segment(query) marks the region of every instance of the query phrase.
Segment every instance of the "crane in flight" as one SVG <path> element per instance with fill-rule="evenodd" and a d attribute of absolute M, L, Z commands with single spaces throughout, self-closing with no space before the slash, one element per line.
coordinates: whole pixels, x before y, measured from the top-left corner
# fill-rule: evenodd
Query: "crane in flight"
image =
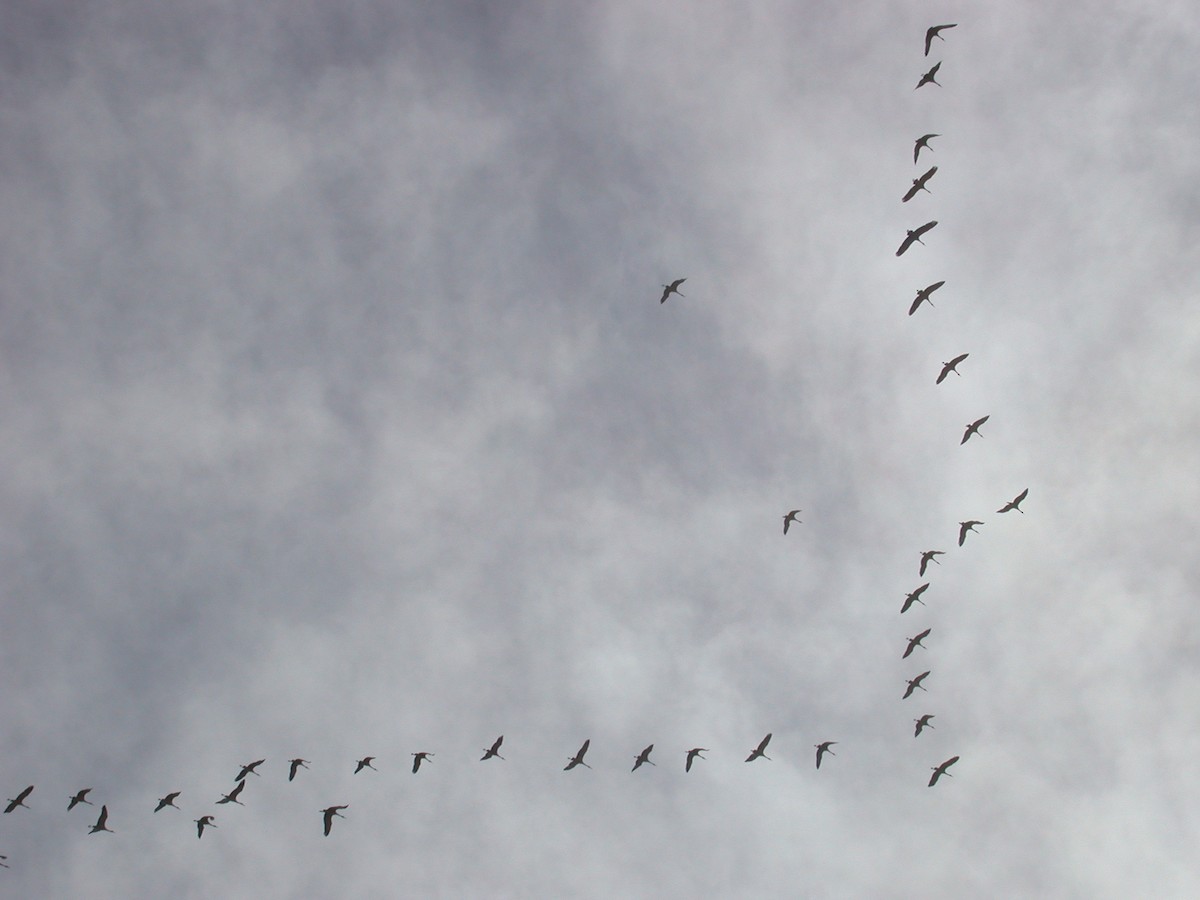
<path fill-rule="evenodd" d="M 930 673 L 929 669 L 914 678 L 907 681 L 907 689 L 902 699 L 907 699 L 916 689 L 926 690 L 921 683 Z"/>
<path fill-rule="evenodd" d="M 4 814 L 12 813 L 17 807 L 29 808 L 23 801 L 34 791 L 34 785 L 30 785 L 19 793 L 16 798 L 8 798 L 8 804 L 4 810 Z"/>
<path fill-rule="evenodd" d="M 912 180 L 912 185 L 903 197 L 901 202 L 907 202 L 917 195 L 917 193 L 923 190 L 929 192 L 926 185 L 929 180 L 937 171 L 937 166 L 933 166 L 918 178 Z"/>
<path fill-rule="evenodd" d="M 935 383 L 939 384 L 943 382 L 950 372 L 954 372 L 954 374 L 961 376 L 956 367 L 969 356 L 969 353 L 962 353 L 948 362 L 943 362 L 941 371 L 937 378 Z"/>
<path fill-rule="evenodd" d="M 167 806 L 178 809 L 174 802 L 181 794 L 181 791 L 174 791 L 159 799 L 156 807 L 154 811 L 156 813 Z"/>
<path fill-rule="evenodd" d="M 932 714 L 924 714 L 919 718 L 913 720 L 915 723 L 914 737 L 918 737 L 925 728 L 933 729 L 934 727 L 928 722 L 935 716 Z"/>
<path fill-rule="evenodd" d="M 323 816 L 324 828 L 324 835 L 329 836 L 332 826 L 334 816 L 345 818 L 339 811 L 348 808 L 348 804 L 344 805 L 338 805 L 325 808 L 321 812 Z"/>
<path fill-rule="evenodd" d="M 901 610 L 901 614 L 905 613 L 911 606 L 915 602 L 925 605 L 919 596 L 929 587 L 929 583 L 924 583 L 913 591 L 907 594 Z"/>
<path fill-rule="evenodd" d="M 655 765 L 648 757 L 653 749 L 654 745 L 650 744 L 641 751 L 635 758 L 635 762 L 631 771 L 635 771 L 644 763 Z"/>
<path fill-rule="evenodd" d="M 579 765 L 591 768 L 583 759 L 590 745 L 590 739 L 586 739 L 581 746 L 579 750 L 573 757 L 569 758 L 568 764 L 564 767 L 564 771 L 572 769 Z"/>
<path fill-rule="evenodd" d="M 816 749 L 816 768 L 819 769 L 822 761 L 823 756 L 827 753 L 832 756 L 837 756 L 829 748 L 839 742 L 834 741 L 826 741 L 815 745 Z"/>
<path fill-rule="evenodd" d="M 972 435 L 979 434 L 979 429 L 990 417 L 990 415 L 986 415 L 965 426 L 965 431 L 963 437 L 960 442 L 960 445 L 964 444 L 969 440 Z"/>
<path fill-rule="evenodd" d="M 194 821 L 197 826 L 197 833 L 198 839 L 202 837 L 205 827 L 210 827 L 214 828 L 218 827 L 213 823 L 214 815 L 206 815 Z"/>
<path fill-rule="evenodd" d="M 933 152 L 933 148 L 927 143 L 933 138 L 941 136 L 940 134 L 934 133 L 928 133 L 916 139 L 914 148 L 913 161 L 915 165 L 918 160 L 919 154 L 922 149 L 927 149 Z"/>
<path fill-rule="evenodd" d="M 4 862 L 0 862 L 0 867 L 9 868 L 11 867 L 8 864 Z M 0 854 L 0 860 L 7 860 L 8 857 L 6 855 Z"/>
<path fill-rule="evenodd" d="M 68 811 L 72 810 L 77 805 L 81 803 L 92 805 L 91 802 L 86 799 L 86 795 L 91 791 L 91 788 L 86 788 L 79 791 L 69 799 Z"/>
<path fill-rule="evenodd" d="M 797 509 L 793 509 L 783 516 L 783 533 L 785 536 L 788 532 L 789 527 L 792 522 L 802 523 L 803 522 L 795 517 L 803 510 Z"/>
<path fill-rule="evenodd" d="M 371 764 L 375 757 L 371 756 L 367 756 L 357 761 L 355 771 L 354 769 L 354 774 L 356 774 L 364 768 L 369 768 L 375 771 L 379 771 Z"/>
<path fill-rule="evenodd" d="M 265 759 L 260 759 L 242 766 L 238 774 L 235 778 L 236 781 L 241 781 L 249 774 L 261 775 L 256 770 L 258 766 L 265 762 Z"/>
<path fill-rule="evenodd" d="M 974 526 L 985 523 L 978 520 L 967 520 L 959 523 L 960 527 L 958 542 L 958 546 L 963 546 L 967 533 L 975 531 Z"/>
<path fill-rule="evenodd" d="M 935 38 L 945 41 L 945 38 L 941 36 L 940 32 L 949 28 L 957 27 L 957 23 L 952 23 L 948 24 L 930 26 L 926 31 L 924 56 L 928 56 L 931 46 L 932 40 Z"/>
<path fill-rule="evenodd" d="M 661 285 L 664 289 L 662 296 L 659 303 L 665 303 L 668 297 L 671 293 L 675 293 L 682 297 L 686 296 L 679 291 L 679 286 L 686 281 L 686 278 L 680 278 L 667 285 L 668 284 Z"/>
<path fill-rule="evenodd" d="M 935 76 L 941 64 L 940 61 L 924 73 L 915 89 L 918 89 L 925 85 L 931 83 L 941 87 L 940 82 L 937 82 Z"/>
<path fill-rule="evenodd" d="M 107 827 L 107 823 L 108 813 L 106 805 L 102 805 L 101 811 L 95 824 L 89 827 L 89 834 L 93 834 L 102 831 L 113 833 L 113 830 Z"/>
<path fill-rule="evenodd" d="M 245 785 L 245 780 L 237 781 L 237 786 L 229 793 L 224 795 L 215 803 L 220 804 L 234 803 L 238 805 L 244 805 L 238 798 Z"/>
<path fill-rule="evenodd" d="M 928 550 L 921 553 L 919 576 L 924 576 L 927 565 L 930 561 L 940 566 L 940 563 L 934 558 L 938 555 L 944 555 L 944 551 Z"/>
<path fill-rule="evenodd" d="M 906 236 L 895 255 L 898 257 L 904 254 L 914 242 L 923 244 L 921 237 L 938 224 L 935 219 L 922 225 L 915 229 L 907 230 Z"/>
<path fill-rule="evenodd" d="M 996 512 L 1001 513 L 1005 513 L 1012 510 L 1015 510 L 1023 514 L 1023 510 L 1019 509 L 1019 505 L 1027 496 L 1030 489 L 1026 488 L 1021 492 L 1012 500 L 1007 503 Z"/>
<path fill-rule="evenodd" d="M 956 755 L 948 759 L 936 767 L 931 767 L 933 774 L 928 783 L 929 788 L 934 786 L 940 777 L 945 774 L 948 777 L 952 777 L 947 770 L 952 765 L 959 760 L 960 757 Z"/>
<path fill-rule="evenodd" d="M 772 733 L 767 733 L 765 737 L 761 740 L 757 746 L 746 759 L 745 762 L 750 762 L 760 757 L 766 759 L 770 760 L 770 757 L 767 757 L 764 752 L 772 737 Z"/>
<path fill-rule="evenodd" d="M 418 771 L 422 762 L 433 757 L 435 754 L 425 751 L 417 752 L 411 754 L 414 758 L 412 770 L 415 775 Z"/>
<path fill-rule="evenodd" d="M 927 628 L 922 632 L 915 636 L 908 639 L 908 644 L 906 650 L 902 655 L 902 659 L 908 657 L 916 647 L 925 647 L 922 643 L 923 639 L 927 637 L 931 632 L 931 628 Z"/>
<path fill-rule="evenodd" d="M 308 768 L 307 763 L 310 761 L 300 758 L 296 758 L 289 760 L 289 771 L 288 782 L 293 781 L 300 768 Z"/>
<path fill-rule="evenodd" d="M 690 769 L 695 758 L 705 759 L 707 758 L 700 755 L 703 752 L 708 752 L 708 748 L 693 748 L 688 751 L 685 766 L 685 773 L 690 771 Z"/>
<path fill-rule="evenodd" d="M 931 307 L 933 307 L 930 297 L 932 293 L 945 284 L 944 280 L 934 283 L 922 289 L 918 290 L 916 297 L 910 306 L 908 314 L 911 317 L 923 302 L 928 302 Z"/>
<path fill-rule="evenodd" d="M 480 761 L 486 760 L 494 757 L 504 759 L 498 752 L 504 740 L 504 736 L 500 735 L 493 743 L 490 748 L 483 750 L 484 754 Z"/>

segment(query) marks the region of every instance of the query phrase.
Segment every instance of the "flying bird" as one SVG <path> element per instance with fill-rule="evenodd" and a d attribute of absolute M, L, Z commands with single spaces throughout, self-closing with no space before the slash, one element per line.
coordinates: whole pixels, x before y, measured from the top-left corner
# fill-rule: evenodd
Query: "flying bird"
<path fill-rule="evenodd" d="M 934 38 L 945 40 L 940 34 L 941 30 L 957 27 L 957 23 L 937 25 L 928 28 L 925 37 L 925 47 L 924 56 L 927 57 L 931 48 L 931 43 Z"/>
<path fill-rule="evenodd" d="M 4 810 L 4 814 L 12 813 L 18 807 L 22 807 L 29 808 L 23 801 L 31 794 L 34 789 L 34 785 L 30 785 L 18 794 L 17 798 L 8 798 L 8 804 Z"/>
<path fill-rule="evenodd" d="M 1026 488 L 1021 492 L 1012 500 L 1007 503 L 996 512 L 1001 513 L 1005 513 L 1012 510 L 1015 510 L 1023 514 L 1023 510 L 1019 509 L 1019 505 L 1027 496 L 1030 489 Z"/>
<path fill-rule="evenodd" d="M 237 781 L 237 785 L 230 793 L 222 795 L 222 798 L 215 802 L 218 804 L 234 803 L 240 805 L 244 805 L 238 798 L 245 785 L 245 781 Z"/>
<path fill-rule="evenodd" d="M 375 757 L 371 756 L 367 756 L 357 761 L 354 773 L 355 775 L 364 768 L 370 768 L 378 772 L 372 764 L 372 762 Z"/>
<path fill-rule="evenodd" d="M 803 523 L 795 517 L 803 510 L 795 509 L 783 516 L 783 534 L 786 535 L 788 531 L 790 524 L 794 521 L 798 523 Z"/>
<path fill-rule="evenodd" d="M 947 770 L 952 765 L 959 760 L 960 757 L 956 755 L 948 759 L 936 767 L 931 767 L 933 773 L 927 785 L 932 788 L 942 775 L 946 775 L 948 777 L 952 777 Z"/>
<path fill-rule="evenodd" d="M 772 733 L 768 733 L 746 759 L 745 762 L 750 762 L 760 757 L 770 760 L 770 757 L 767 757 L 764 752 L 772 737 Z"/>
<path fill-rule="evenodd" d="M 237 781 L 241 781 L 249 774 L 260 775 L 256 770 L 258 766 L 265 762 L 265 759 L 259 759 L 249 764 L 243 765 L 235 779 Z"/>
<path fill-rule="evenodd" d="M 912 694 L 915 689 L 928 690 L 923 687 L 921 683 L 931 672 L 927 670 L 919 675 L 912 679 L 908 680 L 906 691 L 902 699 L 906 699 Z"/>
<path fill-rule="evenodd" d="M 218 827 L 213 823 L 214 815 L 206 815 L 194 821 L 197 826 L 197 833 L 198 839 L 202 837 L 205 827 L 210 827 L 214 828 Z"/>
<path fill-rule="evenodd" d="M 985 523 L 978 520 L 967 520 L 969 521 L 960 522 L 960 529 L 958 541 L 959 546 L 963 546 L 966 535 L 969 531 L 975 531 L 974 526 Z"/>
<path fill-rule="evenodd" d="M 908 314 L 909 316 L 913 315 L 920 306 L 922 302 L 928 302 L 931 307 L 933 307 L 930 297 L 932 293 L 945 284 L 944 280 L 934 283 L 918 291 L 915 298 L 910 307 Z"/>
<path fill-rule="evenodd" d="M 178 809 L 175 805 L 174 801 L 182 793 L 179 791 L 175 791 L 167 794 L 165 797 L 159 799 L 156 807 L 154 811 L 156 813 L 165 807 L 172 807 Z"/>
<path fill-rule="evenodd" d="M 308 768 L 307 764 L 309 761 L 299 758 L 295 758 L 288 761 L 290 765 L 288 780 L 292 781 L 296 775 L 299 768 Z"/>
<path fill-rule="evenodd" d="M 919 596 L 929 587 L 929 583 L 924 583 L 912 592 L 907 594 L 901 610 L 901 614 L 905 613 L 911 606 L 915 602 L 925 605 Z"/>
<path fill-rule="evenodd" d="M 68 812 L 71 810 L 77 805 L 81 803 L 92 805 L 91 802 L 86 799 L 86 795 L 90 792 L 91 788 L 87 788 L 79 791 L 73 796 L 69 798 Z"/>
<path fill-rule="evenodd" d="M 914 737 L 918 737 L 924 728 L 935 728 L 928 722 L 935 716 L 931 714 L 924 714 L 920 718 L 912 720 L 916 723 L 914 733 Z"/>
<path fill-rule="evenodd" d="M 954 357 L 950 362 L 943 362 L 941 371 L 935 382 L 937 384 L 942 383 L 950 372 L 954 372 L 957 375 L 961 375 L 957 371 L 956 366 L 970 356 L 969 353 L 964 353 Z"/>
<path fill-rule="evenodd" d="M 9 868 L 11 867 L 8 864 L 4 862 L 0 862 L 0 867 Z M 8 858 L 6 855 L 0 854 L 0 860 L 5 860 Z"/>
<path fill-rule="evenodd" d="M 904 254 L 909 248 L 913 242 L 924 243 L 919 238 L 937 225 L 937 221 L 933 220 L 922 225 L 915 229 L 908 230 L 905 238 L 895 254 L 898 257 Z"/>
<path fill-rule="evenodd" d="M 935 133 L 928 133 L 916 139 L 914 148 L 913 161 L 915 165 L 918 160 L 919 154 L 922 149 L 928 149 L 933 153 L 933 149 L 928 143 L 932 138 L 937 137 L 942 135 Z"/>
<path fill-rule="evenodd" d="M 568 764 L 564 767 L 564 771 L 572 769 L 579 765 L 591 768 L 583 759 L 590 745 L 590 739 L 586 739 L 581 746 L 579 750 L 574 756 L 569 759 Z"/>
<path fill-rule="evenodd" d="M 423 761 L 433 757 L 433 753 L 423 751 L 410 754 L 414 757 L 412 769 L 413 774 L 417 773 L 422 762 Z"/>
<path fill-rule="evenodd" d="M 925 73 L 924 73 L 915 89 L 918 89 L 926 84 L 932 83 L 938 86 L 942 86 L 936 81 L 935 76 L 942 63 L 939 61 Z"/>
<path fill-rule="evenodd" d="M 902 658 L 907 658 L 913 651 L 917 647 L 923 647 L 922 640 L 931 633 L 931 628 L 927 628 L 922 632 L 915 636 L 908 639 L 908 645 L 905 651 L 902 655 Z"/>
<path fill-rule="evenodd" d="M 348 808 L 348 804 L 333 806 L 320 810 L 323 816 L 324 826 L 324 835 L 328 836 L 330 833 L 334 816 L 345 818 L 339 811 Z"/>
<path fill-rule="evenodd" d="M 678 289 L 680 285 L 686 281 L 686 278 L 680 278 L 668 285 L 664 284 L 663 286 L 664 290 L 659 304 L 665 303 L 668 297 L 671 293 L 675 293 L 682 297 L 685 297 Z"/>
<path fill-rule="evenodd" d="M 95 824 L 89 827 L 89 834 L 105 831 L 112 833 L 112 829 L 109 829 L 106 824 L 108 816 L 107 806 L 103 804 L 100 814 Z"/>
<path fill-rule="evenodd" d="M 934 557 L 937 555 L 944 555 L 944 551 L 930 550 L 921 552 L 919 576 L 924 576 L 927 565 L 930 561 L 940 566 L 940 564 Z"/>
<path fill-rule="evenodd" d="M 484 755 L 480 761 L 486 760 L 495 757 L 502 759 L 504 759 L 498 752 L 504 739 L 503 735 L 500 735 L 493 743 L 490 748 L 484 750 Z"/>
<path fill-rule="evenodd" d="M 990 415 L 986 415 L 965 426 L 964 435 L 959 445 L 965 444 L 972 435 L 979 434 L 978 428 L 990 418 Z"/>
<path fill-rule="evenodd" d="M 653 749 L 654 745 L 650 744 L 641 751 L 635 758 L 635 762 L 631 771 L 636 771 L 642 764 L 647 763 L 655 765 L 649 758 L 649 755 Z"/>
<path fill-rule="evenodd" d="M 685 772 L 690 772 L 694 758 L 707 759 L 699 754 L 703 752 L 708 752 L 708 748 L 693 748 L 687 752 L 687 757 L 685 765 Z"/>
<path fill-rule="evenodd" d="M 819 769 L 822 761 L 823 755 L 827 753 L 832 756 L 837 756 L 829 748 L 837 743 L 836 741 L 827 741 L 814 745 L 816 748 L 816 768 Z"/>
<path fill-rule="evenodd" d="M 907 202 L 914 197 L 919 192 L 923 190 L 929 192 L 926 184 L 931 177 L 937 172 L 937 166 L 933 166 L 918 178 L 912 180 L 912 185 L 902 199 L 902 202 Z"/>

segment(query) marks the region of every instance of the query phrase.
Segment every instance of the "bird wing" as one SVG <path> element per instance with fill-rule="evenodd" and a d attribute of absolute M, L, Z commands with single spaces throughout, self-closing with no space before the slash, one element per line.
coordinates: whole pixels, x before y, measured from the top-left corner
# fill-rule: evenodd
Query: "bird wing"
<path fill-rule="evenodd" d="M 972 428 L 977 429 L 985 423 L 990 417 L 990 413 L 972 423 Z"/>
<path fill-rule="evenodd" d="M 680 285 L 686 281 L 686 278 L 682 278 L 675 281 L 670 285 L 671 289 L 677 291 Z"/>
<path fill-rule="evenodd" d="M 936 33 L 936 26 L 926 29 L 924 56 L 927 57 L 931 47 L 931 43 Z"/>
<path fill-rule="evenodd" d="M 955 367 L 969 356 L 969 353 L 963 353 L 956 357 L 951 360 L 949 364 L 949 368 L 953 369 Z"/>
<path fill-rule="evenodd" d="M 937 172 L 938 168 L 937 166 L 933 166 L 923 174 L 918 180 L 922 186 Z"/>
<path fill-rule="evenodd" d="M 25 789 L 15 798 L 16 802 L 20 803 L 30 795 L 34 789 L 34 785 L 30 785 Z"/>
<path fill-rule="evenodd" d="M 660 304 L 665 302 L 670 294 L 671 290 L 669 286 L 664 286 L 663 294 L 660 300 Z"/>
<path fill-rule="evenodd" d="M 106 805 L 102 805 L 102 809 L 96 824 L 96 828 L 102 830 L 106 827 L 106 823 L 108 814 Z"/>
<path fill-rule="evenodd" d="M 929 636 L 931 632 L 931 628 L 927 628 L 922 632 L 917 635 L 914 640 L 918 642 Z"/>
<path fill-rule="evenodd" d="M 922 236 L 938 224 L 936 220 L 930 221 L 914 230 L 917 237 Z"/>
<path fill-rule="evenodd" d="M 412 771 L 415 774 L 418 770 L 420 766 L 422 758 L 419 754 L 414 754 L 414 758 L 413 762 Z"/>
<path fill-rule="evenodd" d="M 943 366 L 934 384 L 941 384 L 954 366 L 950 363 L 943 364 Z"/>
<path fill-rule="evenodd" d="M 900 256 L 908 249 L 915 239 L 914 234 L 907 234 L 895 255 Z"/>
<path fill-rule="evenodd" d="M 1029 488 L 1026 488 L 1011 501 L 1012 505 L 1015 507 L 1024 500 L 1027 496 L 1029 492 Z"/>
<path fill-rule="evenodd" d="M 586 753 L 590 745 L 590 739 L 585 739 L 577 755 L 577 756 L 582 762 L 582 758 Z"/>
<path fill-rule="evenodd" d="M 907 202 L 915 196 L 919 192 L 920 186 L 916 183 L 914 183 L 902 198 L 902 202 Z"/>
<path fill-rule="evenodd" d="M 500 747 L 504 739 L 503 734 L 496 739 L 491 748 L 492 753 L 496 753 Z"/>
<path fill-rule="evenodd" d="M 323 811 L 324 815 L 324 832 L 325 836 L 328 836 L 331 830 L 333 815 L 334 817 L 334 810 L 330 808 Z"/>

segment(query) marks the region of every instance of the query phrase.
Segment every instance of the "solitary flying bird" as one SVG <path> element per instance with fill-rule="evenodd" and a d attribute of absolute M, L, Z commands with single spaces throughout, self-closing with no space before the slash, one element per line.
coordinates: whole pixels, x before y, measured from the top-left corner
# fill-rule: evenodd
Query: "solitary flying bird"
<path fill-rule="evenodd" d="M 948 759 L 936 767 L 931 767 L 933 774 L 928 783 L 929 787 L 933 787 L 941 775 L 945 775 L 948 777 L 952 777 L 947 770 L 953 764 L 958 761 L 960 757 L 956 755 Z"/>
<path fill-rule="evenodd" d="M 258 766 L 265 762 L 265 759 L 259 759 L 249 764 L 243 765 L 234 780 L 241 781 L 249 774 L 260 775 L 256 770 Z"/>
<path fill-rule="evenodd" d="M 803 510 L 795 509 L 783 516 L 783 532 L 786 536 L 790 524 L 794 521 L 799 523 L 803 523 L 795 517 Z"/>
<path fill-rule="evenodd" d="M 990 415 L 986 415 L 965 426 L 965 430 L 964 435 L 960 442 L 960 445 L 965 444 L 971 436 L 979 433 L 978 430 L 990 417 Z"/>
<path fill-rule="evenodd" d="M 921 683 L 931 672 L 927 670 L 914 678 L 908 681 L 906 691 L 902 699 L 906 699 L 912 694 L 915 689 L 928 690 L 923 687 Z"/>
<path fill-rule="evenodd" d="M 234 803 L 240 805 L 245 805 L 237 798 L 245 786 L 245 781 L 238 781 L 237 786 L 228 794 L 225 794 L 215 803 L 220 804 Z"/>
<path fill-rule="evenodd" d="M 308 768 L 307 763 L 309 761 L 299 758 L 295 758 L 288 761 L 290 765 L 288 780 L 292 781 L 296 775 L 299 768 Z"/>
<path fill-rule="evenodd" d="M 975 531 L 974 525 L 985 524 L 981 521 L 977 520 L 967 520 L 969 521 L 960 522 L 960 529 L 958 543 L 961 547 L 964 543 L 967 532 L 971 531 Z"/>
<path fill-rule="evenodd" d="M 996 512 L 1001 513 L 1005 513 L 1014 509 L 1023 514 L 1023 510 L 1019 509 L 1019 504 L 1025 499 L 1030 489 L 1026 488 L 1012 500 L 1007 503 Z"/>
<path fill-rule="evenodd" d="M 919 238 L 937 225 L 937 221 L 933 220 L 920 226 L 916 229 L 908 230 L 906 236 L 895 255 L 898 257 L 904 254 L 913 242 L 924 243 Z"/>
<path fill-rule="evenodd" d="M 197 833 L 198 839 L 201 838 L 205 827 L 210 827 L 214 828 L 218 827 L 213 823 L 214 815 L 206 815 L 194 821 L 197 825 Z"/>
<path fill-rule="evenodd" d="M 422 761 L 432 758 L 435 754 L 423 751 L 410 754 L 414 757 L 412 771 L 414 774 L 418 772 Z"/>
<path fill-rule="evenodd" d="M 919 718 L 913 720 L 916 724 L 914 732 L 914 737 L 919 736 L 923 729 L 927 727 L 931 729 L 935 727 L 928 723 L 930 719 L 934 718 L 934 715 L 930 714 L 924 714 Z"/>
<path fill-rule="evenodd" d="M 914 637 L 908 639 L 908 645 L 901 658 L 907 658 L 913 651 L 917 647 L 923 647 L 922 640 L 931 633 L 931 628 L 928 628 Z"/>
<path fill-rule="evenodd" d="M 165 807 L 169 806 L 178 809 L 175 805 L 174 801 L 182 793 L 179 791 L 175 791 L 167 794 L 165 797 L 159 799 L 156 807 L 154 811 L 156 813 Z"/>
<path fill-rule="evenodd" d="M 333 817 L 336 816 L 346 818 L 338 811 L 348 808 L 348 804 L 344 805 L 332 806 L 321 810 L 324 820 L 324 835 L 328 836 L 331 830 Z"/>
<path fill-rule="evenodd" d="M 707 759 L 699 754 L 703 752 L 708 752 L 708 748 L 693 748 L 687 752 L 687 757 L 685 765 L 685 772 L 690 772 L 694 758 Z"/>
<path fill-rule="evenodd" d="M 913 198 L 918 192 L 923 190 L 929 192 L 927 187 L 925 186 L 928 181 L 937 171 L 937 166 L 933 166 L 918 178 L 912 180 L 912 185 L 902 199 L 902 202 L 906 202 Z"/>
<path fill-rule="evenodd" d="M 907 594 L 901 610 L 901 614 L 905 613 L 911 606 L 915 602 L 925 605 L 919 596 L 929 587 L 929 583 L 924 583 L 912 592 Z"/>
<path fill-rule="evenodd" d="M 770 757 L 767 757 L 764 752 L 772 737 L 772 733 L 768 733 L 746 759 L 745 762 L 750 762 L 760 757 L 770 760 Z"/>
<path fill-rule="evenodd" d="M 105 831 L 112 833 L 112 829 L 109 829 L 106 825 L 108 814 L 106 805 L 102 805 L 100 814 L 95 824 L 89 827 L 89 834 Z"/>
<path fill-rule="evenodd" d="M 591 768 L 583 759 L 590 745 L 590 739 L 586 739 L 581 746 L 579 750 L 574 756 L 569 759 L 568 764 L 564 767 L 564 771 L 572 769 L 579 765 Z"/>
<path fill-rule="evenodd" d="M 644 748 L 635 758 L 635 762 L 631 771 L 635 771 L 644 763 L 655 765 L 649 758 L 649 755 L 654 747 L 653 743 Z"/>
<path fill-rule="evenodd" d="M 929 70 L 923 75 L 915 89 L 918 89 L 928 83 L 932 83 L 938 86 L 942 86 L 936 81 L 935 76 L 941 64 L 940 60 Z"/>
<path fill-rule="evenodd" d="M 837 756 L 828 748 L 839 742 L 833 741 L 827 741 L 814 745 L 816 748 L 816 768 L 819 770 L 824 753 L 828 753 L 832 756 Z"/>
<path fill-rule="evenodd" d="M 930 299 L 931 294 L 939 288 L 944 285 L 945 281 L 939 281 L 930 285 L 923 289 L 918 290 L 916 297 L 912 303 L 908 315 L 911 317 L 923 302 L 928 302 L 931 307 L 934 307 Z"/>
<path fill-rule="evenodd" d="M 945 40 L 940 34 L 941 30 L 957 27 L 957 23 L 945 24 L 932 26 L 927 29 L 925 39 L 925 49 L 924 56 L 927 57 L 931 48 L 931 43 L 934 38 Z"/>
<path fill-rule="evenodd" d="M 940 385 L 950 372 L 954 372 L 957 376 L 961 374 L 957 372 L 956 366 L 968 357 L 970 353 L 964 353 L 954 357 L 950 362 L 943 362 L 943 367 L 935 383 Z"/>
<path fill-rule="evenodd" d="M 918 138 L 915 142 L 913 160 L 914 164 L 916 164 L 921 149 L 928 149 L 933 153 L 933 148 L 929 146 L 928 142 L 933 138 L 942 135 L 935 133 L 929 133 Z"/>
<path fill-rule="evenodd" d="M 74 796 L 69 798 L 68 812 L 77 805 L 81 803 L 92 805 L 91 802 L 86 799 L 86 795 L 90 792 L 91 788 L 79 790 Z"/>
<path fill-rule="evenodd" d="M 4 810 L 4 814 L 12 813 L 18 807 L 22 807 L 29 808 L 23 801 L 31 794 L 34 789 L 34 785 L 30 785 L 18 794 L 17 798 L 9 798 L 7 807 Z"/>
<path fill-rule="evenodd" d="M 367 756 L 357 761 L 354 773 L 355 775 L 364 768 L 369 768 L 378 772 L 372 764 L 372 762 L 375 757 L 371 756 Z"/>
<path fill-rule="evenodd" d="M 498 751 L 501 746 L 504 739 L 504 735 L 500 735 L 493 743 L 490 748 L 484 750 L 484 755 L 480 761 L 486 760 L 495 757 L 502 759 L 505 759 L 499 755 Z"/>
<path fill-rule="evenodd" d="M 8 864 L 4 862 L 0 862 L 0 867 L 9 868 L 11 867 Z M 5 860 L 8 858 L 6 855 L 0 854 L 0 860 Z"/>
<path fill-rule="evenodd" d="M 919 576 L 924 576 L 927 565 L 930 561 L 940 566 L 940 564 L 934 557 L 937 555 L 944 555 L 943 551 L 932 550 L 928 551 L 923 551 L 921 555 Z"/>
<path fill-rule="evenodd" d="M 680 278 L 668 285 L 664 284 L 663 286 L 664 290 L 659 304 L 665 303 L 668 297 L 671 293 L 675 293 L 682 297 L 685 297 L 678 289 L 680 285 L 686 281 L 686 278 Z"/>

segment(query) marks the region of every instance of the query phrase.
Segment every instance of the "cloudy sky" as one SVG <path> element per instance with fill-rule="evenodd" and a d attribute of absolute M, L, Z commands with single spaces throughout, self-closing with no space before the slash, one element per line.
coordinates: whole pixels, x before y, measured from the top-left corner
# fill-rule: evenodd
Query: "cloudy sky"
<path fill-rule="evenodd" d="M 26 808 L 0 818 L 1 886 L 14 897 L 134 897 L 1197 896 L 1200 825 L 1200 564 L 1197 560 L 1200 339 L 1200 14 L 1192 2 L 1134 3 L 678 2 L 12 3 L 0 23 L 0 799 L 36 784 Z M 239 805 L 213 806 L 242 764 L 261 758 Z M 939 223 L 901 259 L 894 255 L 906 229 Z M 917 290 L 938 280 L 934 305 L 906 315 Z M 961 375 L 933 384 L 943 361 L 966 351 Z M 958 24 L 923 57 L 927 25 Z M 927 580 L 926 604 L 898 614 L 905 595 Z M 349 804 L 326 839 L 318 809 Z M 591 769 L 561 769 L 586 738 Z M 927 669 L 926 691 L 902 701 L 906 680 Z M 899 199 L 930 164 L 930 193 Z M 67 797 L 87 786 L 95 806 L 66 811 Z M 115 834 L 88 835 L 102 802 Z M 768 731 L 770 761 L 742 762 Z M 981 436 L 960 446 L 964 425 L 986 414 Z M 180 809 L 151 813 L 158 798 L 178 789 Z M 663 283 L 686 277 L 681 296 L 659 303 Z M 900 660 L 908 638 L 928 627 L 925 647 Z M 962 757 L 932 790 L 929 767 Z M 941 86 L 912 87 L 938 59 Z M 209 813 L 218 827 L 197 841 L 193 820 Z M 501 733 L 506 761 L 478 759 Z M 936 728 L 914 739 L 912 719 L 927 712 Z M 914 138 L 940 133 L 914 166 Z M 818 772 L 812 745 L 838 741 Z M 781 535 L 782 514 L 799 506 L 802 522 Z M 1022 513 L 995 510 L 1028 487 Z M 657 767 L 629 768 L 647 743 Z M 919 554 L 947 551 L 921 578 Z M 959 521 L 984 521 L 959 548 Z M 288 784 L 288 758 L 312 761 Z M 684 752 L 710 748 L 686 775 Z M 415 776 L 410 753 L 436 754 Z"/>

